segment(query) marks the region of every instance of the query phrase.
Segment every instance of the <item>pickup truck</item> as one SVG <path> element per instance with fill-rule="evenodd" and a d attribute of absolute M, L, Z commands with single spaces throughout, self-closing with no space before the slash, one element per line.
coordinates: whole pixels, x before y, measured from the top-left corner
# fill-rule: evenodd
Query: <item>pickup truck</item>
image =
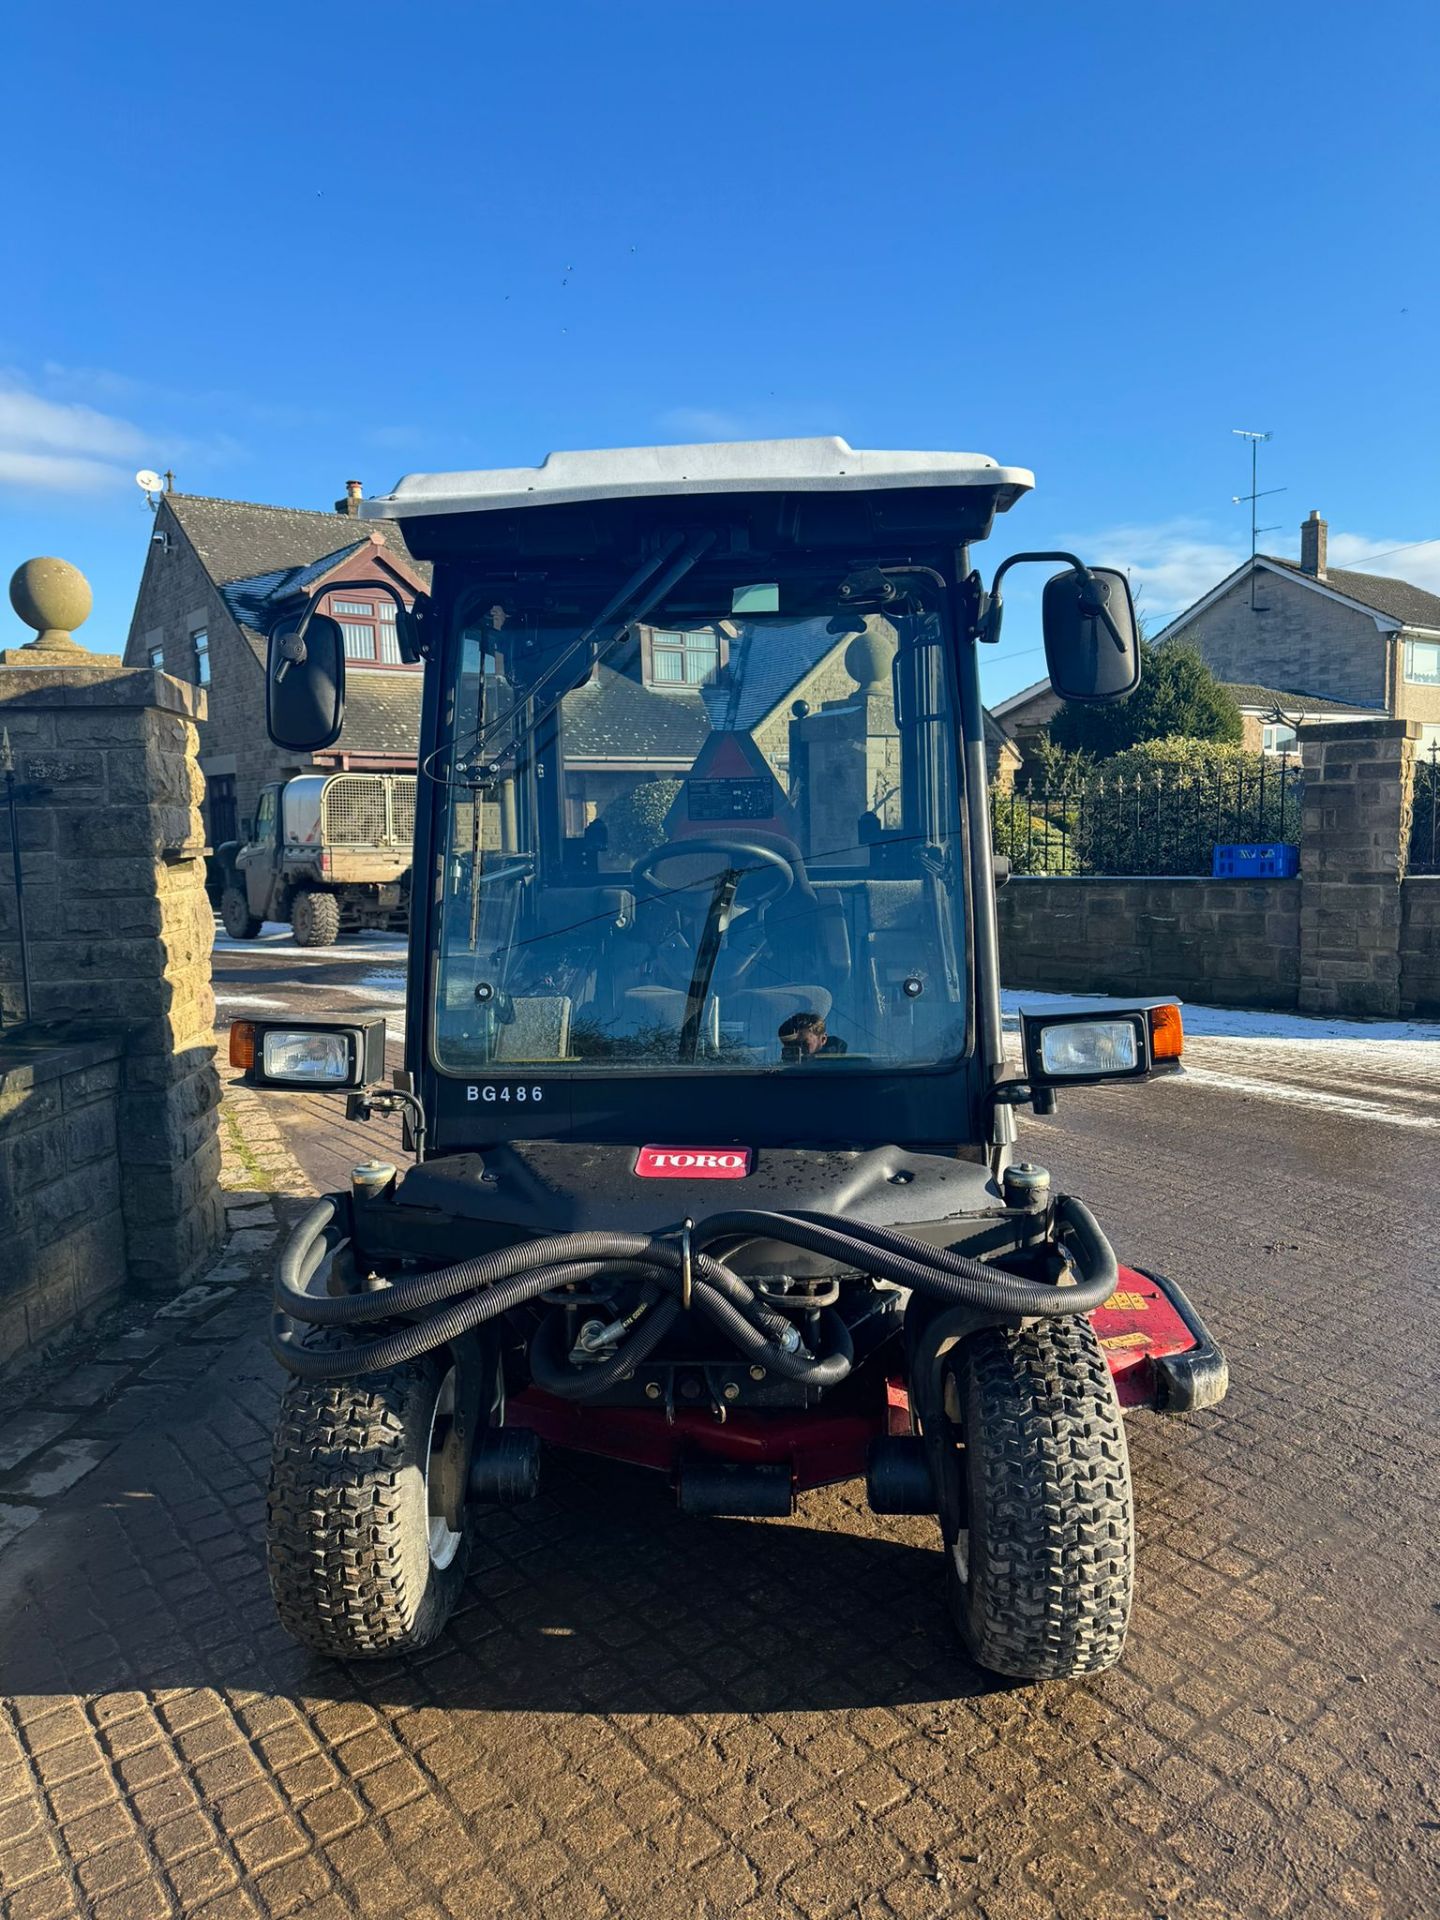
<path fill-rule="evenodd" d="M 246 838 L 215 849 L 221 884 L 220 913 L 226 932 L 235 939 L 255 939 L 265 922 L 290 922 L 298 946 L 332 946 L 343 933 L 367 929 L 404 930 L 408 925 L 416 776 L 407 774 L 339 773 L 302 775 L 263 788 Z"/>

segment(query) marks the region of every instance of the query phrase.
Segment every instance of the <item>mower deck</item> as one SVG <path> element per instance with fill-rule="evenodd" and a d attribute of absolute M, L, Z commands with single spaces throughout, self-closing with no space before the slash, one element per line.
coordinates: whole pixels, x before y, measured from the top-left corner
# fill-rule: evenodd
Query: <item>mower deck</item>
<path fill-rule="evenodd" d="M 601 1407 L 563 1400 L 532 1386 L 508 1398 L 505 1424 L 530 1429 L 547 1443 L 674 1475 L 684 1459 L 698 1457 L 756 1467 L 789 1464 L 795 1493 L 863 1475 L 872 1440 L 911 1432 L 908 1396 L 902 1379 L 887 1378 L 884 1401 L 871 1413 L 811 1411 L 728 1411 L 722 1424 L 709 1407 L 675 1405 L 669 1408 Z M 1213 1405 L 1223 1397 L 1228 1382 L 1225 1360 L 1183 1291 L 1169 1279 L 1121 1266 L 1116 1293 L 1091 1316 L 1123 1408 L 1178 1413 Z"/>

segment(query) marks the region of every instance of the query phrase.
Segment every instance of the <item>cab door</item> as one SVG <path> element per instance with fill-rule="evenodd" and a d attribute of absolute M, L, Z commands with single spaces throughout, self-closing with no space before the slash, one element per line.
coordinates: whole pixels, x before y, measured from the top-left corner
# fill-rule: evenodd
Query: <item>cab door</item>
<path fill-rule="evenodd" d="M 279 786 L 269 785 L 261 790 L 253 832 L 246 844 L 237 854 L 235 864 L 242 877 L 248 906 L 252 915 L 262 920 L 270 917 L 280 850 L 280 825 Z"/>

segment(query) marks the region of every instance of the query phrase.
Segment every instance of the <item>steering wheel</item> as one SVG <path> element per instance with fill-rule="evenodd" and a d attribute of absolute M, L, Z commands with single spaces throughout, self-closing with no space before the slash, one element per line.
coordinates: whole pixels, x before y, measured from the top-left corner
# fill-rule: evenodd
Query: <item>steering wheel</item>
<path fill-rule="evenodd" d="M 795 867 L 784 856 L 763 842 L 717 837 L 698 837 L 665 843 L 638 858 L 633 867 L 633 879 L 645 882 L 657 892 L 684 891 L 707 884 L 712 885 L 726 867 L 741 870 L 740 889 L 748 890 L 753 907 L 766 906 L 786 895 L 796 883 Z M 657 869 L 668 863 L 707 854 L 723 856 L 723 863 L 714 863 L 698 878 L 686 881 L 678 888 L 668 887 L 657 876 Z"/>

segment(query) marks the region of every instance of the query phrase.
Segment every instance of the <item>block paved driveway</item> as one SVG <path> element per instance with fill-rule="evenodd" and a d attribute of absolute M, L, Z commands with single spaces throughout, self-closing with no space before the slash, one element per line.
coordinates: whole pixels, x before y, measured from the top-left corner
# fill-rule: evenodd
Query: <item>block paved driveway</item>
<path fill-rule="evenodd" d="M 1392 1122 L 1271 1091 L 1253 1060 L 1228 1078 L 1073 1096 L 1027 1145 L 1095 1204 L 1126 1255 L 1169 1268 L 1202 1302 L 1232 1356 L 1233 1393 L 1217 1415 L 1131 1424 L 1142 1543 L 1137 1610 L 1123 1667 L 1093 1682 L 1020 1688 L 980 1675 L 951 1648 L 929 1523 L 872 1518 L 853 1484 L 806 1497 L 791 1523 L 685 1520 L 647 1476 L 554 1455 L 534 1506 L 485 1516 L 466 1608 L 427 1656 L 382 1666 L 326 1664 L 288 1644 L 272 1619 L 261 1552 L 263 1493 L 277 1376 L 260 1343 L 267 1301 L 257 1285 L 190 1329 L 109 1405 L 120 1446 L 0 1555 L 0 1875 L 6 1920 L 162 1916 L 618 1916 L 618 1920 L 986 1915 L 986 1920 L 1141 1920 L 1141 1916 L 1419 1916 L 1439 1912 L 1440 1578 L 1435 1569 L 1437 1101 L 1397 1094 Z M 296 1102 L 283 1121 L 309 1171 L 324 1179 L 377 1144 Z M 1327 1084 L 1309 1061 L 1293 1085 Z"/>

